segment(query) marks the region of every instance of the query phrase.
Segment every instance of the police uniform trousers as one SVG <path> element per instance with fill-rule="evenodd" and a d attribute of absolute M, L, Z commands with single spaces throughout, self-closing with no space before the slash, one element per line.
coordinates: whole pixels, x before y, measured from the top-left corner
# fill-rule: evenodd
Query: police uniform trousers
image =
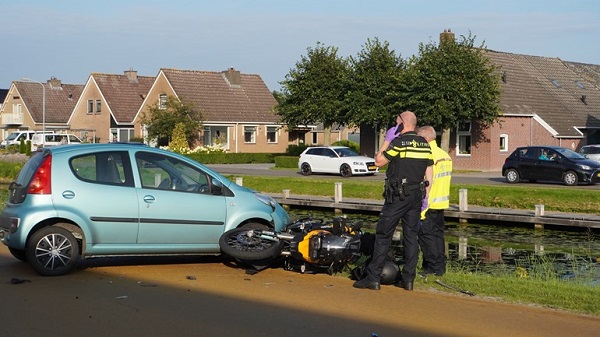
<path fill-rule="evenodd" d="M 368 265 L 366 270 L 368 280 L 376 282 L 380 282 L 380 276 L 390 248 L 393 235 L 400 220 L 402 221 L 402 227 L 404 242 L 404 254 L 405 262 L 402 272 L 402 278 L 404 282 L 409 282 L 413 281 L 416 275 L 416 269 L 419 251 L 418 234 L 420 223 L 420 211 L 422 200 L 422 194 L 420 190 L 414 190 L 407 196 L 395 197 L 392 203 L 384 203 L 381 211 L 379 220 L 376 227 L 375 244 L 371 262 Z"/>
<path fill-rule="evenodd" d="M 425 219 L 421 221 L 421 226 L 419 234 L 419 241 L 423 255 L 423 269 L 426 274 L 435 274 L 442 277 L 446 270 L 446 260 L 444 234 L 445 221 L 444 218 L 444 210 L 428 209 L 425 215 Z"/>

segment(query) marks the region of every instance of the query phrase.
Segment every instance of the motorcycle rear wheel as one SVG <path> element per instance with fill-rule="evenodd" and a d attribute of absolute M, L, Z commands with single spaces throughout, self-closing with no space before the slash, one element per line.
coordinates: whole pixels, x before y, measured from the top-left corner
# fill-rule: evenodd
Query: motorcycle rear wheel
<path fill-rule="evenodd" d="M 266 238 L 261 238 L 254 229 L 246 228 L 236 228 L 226 232 L 220 237 L 219 242 L 220 248 L 222 252 L 230 256 L 241 260 L 252 261 L 269 259 L 273 259 L 279 256 L 283 248 L 283 242 L 279 240 L 270 240 Z"/>

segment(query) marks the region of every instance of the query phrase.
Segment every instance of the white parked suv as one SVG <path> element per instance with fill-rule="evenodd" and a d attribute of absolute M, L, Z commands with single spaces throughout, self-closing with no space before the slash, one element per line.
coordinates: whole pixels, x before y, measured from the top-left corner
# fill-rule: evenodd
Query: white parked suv
<path fill-rule="evenodd" d="M 317 146 L 315 147 L 309 147 L 299 156 L 298 168 L 303 175 L 309 175 L 313 173 L 329 173 L 338 174 L 344 177 L 349 177 L 353 175 L 372 175 L 379 171 L 376 166 L 374 158 L 359 155 L 354 151 L 348 147 L 340 146 Z"/>
<path fill-rule="evenodd" d="M 587 158 L 595 161 L 599 161 L 600 163 L 600 144 L 594 144 L 592 145 L 587 145 L 582 147 L 579 152 Z"/>

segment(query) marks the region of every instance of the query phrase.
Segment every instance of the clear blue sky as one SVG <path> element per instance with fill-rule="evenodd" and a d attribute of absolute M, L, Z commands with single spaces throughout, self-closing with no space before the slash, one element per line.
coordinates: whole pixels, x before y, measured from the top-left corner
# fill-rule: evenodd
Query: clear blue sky
<path fill-rule="evenodd" d="M 161 68 L 218 71 L 233 67 L 244 73 L 260 74 L 270 90 L 280 90 L 279 83 L 307 50 L 318 42 L 339 48 L 339 56 L 355 56 L 370 37 L 388 41 L 392 49 L 404 59 L 418 52 L 419 43 L 438 42 L 439 33 L 449 27 L 457 36 L 473 34 L 476 45 L 485 44 L 489 49 L 506 52 L 559 58 L 564 60 L 600 65 L 600 0 L 458 0 L 412 0 L 359 1 L 355 0 L 210 0 L 162 0 L 102 0 L 98 1 L 76 0 L 29 0 L 9 1 L 3 0 L 0 13 L 0 88 L 8 89 L 11 82 L 25 77 L 44 82 L 51 77 L 57 77 L 65 83 L 84 84 L 91 72 L 120 74 L 132 67 L 140 75 L 155 76 Z"/>

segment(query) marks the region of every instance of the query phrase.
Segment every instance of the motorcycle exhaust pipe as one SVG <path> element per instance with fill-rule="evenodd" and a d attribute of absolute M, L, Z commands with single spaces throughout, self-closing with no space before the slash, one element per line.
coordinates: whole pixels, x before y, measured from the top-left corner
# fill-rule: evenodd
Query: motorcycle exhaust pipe
<path fill-rule="evenodd" d="M 295 236 L 295 234 L 282 233 L 278 233 L 277 236 L 279 239 L 291 241 Z"/>

